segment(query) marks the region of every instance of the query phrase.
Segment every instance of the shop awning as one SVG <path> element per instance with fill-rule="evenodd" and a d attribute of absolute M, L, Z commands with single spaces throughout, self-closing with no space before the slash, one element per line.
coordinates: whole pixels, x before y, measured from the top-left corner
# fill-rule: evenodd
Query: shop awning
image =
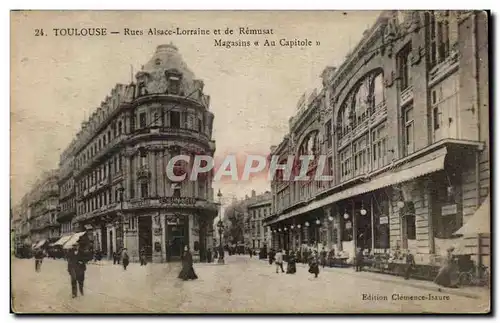
<path fill-rule="evenodd" d="M 474 214 L 460 229 L 455 232 L 454 236 L 469 236 L 481 234 L 490 233 L 491 232 L 490 221 L 490 195 L 488 195 L 479 208 Z"/>
<path fill-rule="evenodd" d="M 395 172 L 391 172 L 383 175 L 370 181 L 333 194 L 322 199 L 311 203 L 305 206 L 292 211 L 287 214 L 269 222 L 271 224 L 323 207 L 342 200 L 372 191 L 389 186 L 401 183 L 444 169 L 447 149 L 444 147 L 418 160 L 413 162 L 412 165 Z"/>
<path fill-rule="evenodd" d="M 87 232 L 80 232 L 74 234 L 64 243 L 63 248 L 64 249 L 71 249 L 74 245 L 78 243 L 79 239 Z"/>
<path fill-rule="evenodd" d="M 65 244 L 72 236 L 71 234 L 69 235 L 67 235 L 63 236 L 56 241 L 56 242 L 51 245 L 55 246 L 61 246 Z"/>
<path fill-rule="evenodd" d="M 34 248 L 35 249 L 42 247 L 46 242 L 48 240 L 44 239 L 38 242 L 37 243 Z"/>

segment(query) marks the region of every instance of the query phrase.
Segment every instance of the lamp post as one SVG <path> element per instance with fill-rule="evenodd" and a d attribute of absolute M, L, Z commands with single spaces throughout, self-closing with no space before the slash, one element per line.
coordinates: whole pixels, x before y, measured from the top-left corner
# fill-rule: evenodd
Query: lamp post
<path fill-rule="evenodd" d="M 224 264 L 224 250 L 222 244 L 222 236 L 224 228 L 224 225 L 222 219 L 222 207 L 221 203 L 222 199 L 222 194 L 220 190 L 220 188 L 217 195 L 219 203 L 219 220 L 217 224 L 218 231 L 219 235 L 219 253 L 218 264 Z"/>

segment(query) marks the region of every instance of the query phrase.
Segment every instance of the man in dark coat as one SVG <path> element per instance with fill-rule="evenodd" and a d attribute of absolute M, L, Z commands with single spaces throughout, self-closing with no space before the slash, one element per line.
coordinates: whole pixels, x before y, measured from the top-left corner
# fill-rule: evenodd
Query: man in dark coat
<path fill-rule="evenodd" d="M 362 271 L 364 259 L 363 250 L 360 248 L 359 247 L 355 256 L 355 271 Z"/>
<path fill-rule="evenodd" d="M 67 269 L 71 279 L 72 293 L 73 298 L 77 297 L 77 283 L 82 297 L 84 294 L 83 290 L 85 275 L 86 267 L 86 263 L 84 254 L 82 249 L 78 245 L 78 247 L 71 249 L 67 257 L 68 261 L 68 265 Z"/>
<path fill-rule="evenodd" d="M 142 266 L 146 266 L 147 263 L 146 258 L 146 252 L 144 246 L 142 249 L 141 247 L 139 258 L 140 256 L 140 265 Z"/>
<path fill-rule="evenodd" d="M 36 272 L 40 272 L 43 259 L 45 255 L 42 249 L 37 249 L 35 253 L 35 270 Z"/>
<path fill-rule="evenodd" d="M 212 261 L 212 253 L 210 248 L 208 248 L 207 251 L 206 255 L 206 259 L 208 263 L 212 263 L 213 259 Z"/>
<path fill-rule="evenodd" d="M 408 250 L 406 255 L 405 278 L 407 280 L 410 278 L 413 268 L 415 265 L 415 260 L 413 254 Z"/>

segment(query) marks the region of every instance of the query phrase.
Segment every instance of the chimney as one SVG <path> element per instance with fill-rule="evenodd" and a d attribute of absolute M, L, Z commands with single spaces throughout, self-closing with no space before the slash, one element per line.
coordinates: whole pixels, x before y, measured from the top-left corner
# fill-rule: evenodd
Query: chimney
<path fill-rule="evenodd" d="M 251 196 L 252 198 L 256 196 L 256 191 L 254 190 L 251 191 Z"/>

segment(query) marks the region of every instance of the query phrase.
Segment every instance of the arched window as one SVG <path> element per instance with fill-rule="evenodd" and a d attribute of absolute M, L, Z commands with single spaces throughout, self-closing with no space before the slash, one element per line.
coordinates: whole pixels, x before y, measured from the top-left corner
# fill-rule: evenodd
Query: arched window
<path fill-rule="evenodd" d="M 383 75 L 384 74 L 380 73 L 374 77 L 373 82 L 373 101 L 374 107 L 375 109 L 385 101 L 384 85 L 383 80 Z"/>

